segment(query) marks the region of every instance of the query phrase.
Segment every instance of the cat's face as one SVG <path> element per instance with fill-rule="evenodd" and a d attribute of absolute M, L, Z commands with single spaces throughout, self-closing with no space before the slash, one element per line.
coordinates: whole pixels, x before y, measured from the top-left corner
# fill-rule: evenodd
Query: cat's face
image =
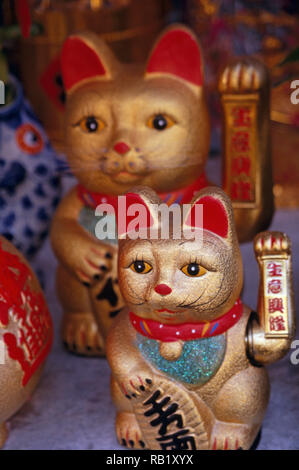
<path fill-rule="evenodd" d="M 202 89 L 202 68 L 200 51 L 193 35 L 183 28 L 178 30 L 179 38 L 170 30 L 162 36 L 155 47 L 146 67 L 125 66 L 117 62 L 108 48 L 102 42 L 90 35 L 70 38 L 63 51 L 62 60 L 64 79 L 69 90 L 68 95 L 66 119 L 66 142 L 69 164 L 75 175 L 87 189 L 108 194 L 123 194 L 134 185 L 146 185 L 161 193 L 186 186 L 200 176 L 203 171 L 209 147 L 209 119 Z M 88 77 L 77 71 L 80 64 L 82 68 L 87 57 L 91 71 Z M 165 43 L 171 39 L 170 57 L 162 58 L 165 53 Z M 190 65 L 183 57 L 191 47 L 193 54 Z M 181 34 L 186 41 L 185 50 L 178 46 L 182 40 Z M 77 54 L 75 71 L 72 63 L 74 50 Z M 170 70 L 162 69 L 167 63 Z M 102 75 L 98 72 L 102 66 Z M 87 51 L 93 54 L 88 56 Z M 78 52 L 78 40 L 80 45 Z"/>
<path fill-rule="evenodd" d="M 119 282 L 121 291 L 127 305 L 134 313 L 144 318 L 157 320 L 166 323 L 181 323 L 188 322 L 209 321 L 222 315 L 231 308 L 239 295 L 242 287 L 242 263 L 239 249 L 232 220 L 232 213 L 230 203 L 222 191 L 209 188 L 200 193 L 198 203 L 203 203 L 204 217 L 203 222 L 205 226 L 212 227 L 208 220 L 209 214 L 205 225 L 205 212 L 211 210 L 212 206 L 207 202 L 206 195 L 212 196 L 222 203 L 225 212 L 223 222 L 228 224 L 227 236 L 223 236 L 206 229 L 203 230 L 203 238 L 198 240 L 189 240 L 185 239 L 175 240 L 128 239 L 120 240 L 119 259 Z M 143 194 L 143 199 L 147 203 L 146 198 Z"/>

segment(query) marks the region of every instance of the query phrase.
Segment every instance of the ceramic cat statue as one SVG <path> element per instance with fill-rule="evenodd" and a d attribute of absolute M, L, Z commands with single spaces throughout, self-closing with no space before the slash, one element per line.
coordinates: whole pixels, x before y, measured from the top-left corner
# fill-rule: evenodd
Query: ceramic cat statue
<path fill-rule="evenodd" d="M 87 33 L 70 36 L 65 42 L 61 56 L 63 79 L 67 93 L 66 124 L 66 150 L 70 169 L 78 180 L 78 185 L 69 192 L 60 204 L 52 224 L 52 245 L 59 262 L 57 277 L 58 294 L 64 311 L 62 330 L 63 339 L 68 349 L 79 354 L 100 355 L 104 353 L 106 336 L 112 322 L 123 306 L 117 282 L 117 242 L 113 236 L 105 240 L 95 239 L 95 226 L 100 217 L 95 217 L 95 208 L 102 203 L 116 204 L 116 196 L 123 194 L 134 185 L 144 185 L 153 188 L 167 204 L 190 202 L 196 192 L 208 185 L 204 170 L 209 149 L 210 131 L 209 117 L 204 94 L 202 53 L 195 35 L 186 26 L 174 25 L 165 30 L 156 42 L 145 66 L 120 64 L 106 44 L 93 34 Z M 249 140 L 244 152 L 234 153 L 238 171 L 234 182 L 248 187 L 250 177 L 255 186 L 254 194 L 249 190 L 251 200 L 246 200 L 245 193 L 235 189 L 238 214 L 245 213 L 246 225 L 239 216 L 240 233 L 243 238 L 265 228 L 272 214 L 272 197 L 271 184 L 263 189 L 264 179 L 260 177 L 261 173 L 271 179 L 269 165 L 267 113 L 261 110 L 261 92 L 268 85 L 263 67 L 249 61 L 240 68 L 231 66 L 221 89 L 224 98 L 237 100 L 240 108 L 236 113 L 244 113 L 245 124 L 238 121 L 237 135 Z M 238 163 L 238 157 L 245 158 L 251 172 L 248 177 Z M 242 83 L 234 88 L 241 76 Z"/>
<path fill-rule="evenodd" d="M 4 445 L 7 436 L 6 421 L 21 408 L 24 403 L 30 398 L 37 385 L 52 344 L 53 328 L 51 319 L 44 296 L 37 280 L 28 264 L 15 247 L 3 237 L 0 237 L 0 258 L 1 262 L 0 273 L 0 448 Z"/>
<path fill-rule="evenodd" d="M 254 312 L 239 299 L 243 282 L 242 263 L 230 199 L 221 189 L 212 187 L 201 190 L 183 218 L 181 236 L 170 226 L 169 238 L 161 237 L 166 217 L 159 217 L 158 207 L 162 200 L 150 189 L 139 189 L 127 195 L 127 210 L 132 203 L 147 209 L 141 227 L 148 236 L 134 239 L 130 221 L 123 232 L 119 231 L 119 257 L 118 272 L 120 289 L 127 306 L 119 315 L 112 326 L 107 339 L 107 356 L 112 372 L 112 396 L 117 410 L 116 433 L 120 443 L 129 447 L 169 450 L 174 449 L 249 449 L 258 435 L 269 398 L 269 381 L 265 365 L 278 360 L 288 351 L 295 332 L 290 241 L 285 234 L 278 232 L 261 232 L 255 239 L 254 248 L 261 271 L 258 311 Z M 199 205 L 203 211 L 202 223 L 197 224 L 195 211 Z M 189 237 L 186 227 L 201 236 Z M 149 235 L 151 228 L 157 234 L 156 239 Z"/>

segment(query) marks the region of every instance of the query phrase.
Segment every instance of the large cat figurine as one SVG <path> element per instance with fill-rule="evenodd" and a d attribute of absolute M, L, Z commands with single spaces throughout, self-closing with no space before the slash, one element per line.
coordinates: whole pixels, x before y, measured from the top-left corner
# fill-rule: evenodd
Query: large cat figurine
<path fill-rule="evenodd" d="M 127 305 L 112 325 L 107 340 L 107 356 L 112 372 L 112 396 L 117 409 L 116 432 L 119 442 L 130 447 L 156 449 L 249 449 L 258 435 L 269 398 L 268 374 L 263 366 L 279 359 L 287 352 L 293 338 L 295 324 L 292 285 L 290 242 L 285 234 L 278 232 L 263 232 L 255 238 L 255 251 L 261 271 L 258 315 L 241 302 L 240 295 L 243 282 L 242 261 L 235 229 L 231 201 L 221 189 L 211 187 L 200 191 L 193 204 L 179 221 L 180 232 L 170 224 L 169 239 L 162 235 L 166 219 L 159 216 L 158 207 L 162 200 L 152 191 L 144 188 L 127 195 L 127 214 L 131 205 L 142 214 L 141 208 L 147 211 L 138 221 L 141 235 L 136 239 L 134 229 L 129 230 L 131 219 L 119 233 L 119 281 L 121 292 Z M 196 208 L 202 206 L 203 218 L 196 219 Z M 192 239 L 186 229 L 195 231 Z M 153 229 L 154 238 L 147 228 Z"/>
<path fill-rule="evenodd" d="M 102 241 L 95 238 L 95 226 L 99 218 L 94 216 L 97 204 L 109 202 L 114 205 L 116 196 L 125 193 L 133 185 L 146 185 L 158 192 L 167 204 L 189 202 L 195 193 L 207 185 L 204 169 L 209 149 L 210 127 L 203 86 L 203 64 L 199 44 L 194 34 L 185 26 L 175 25 L 164 31 L 154 47 L 146 66 L 120 64 L 107 45 L 94 34 L 84 33 L 69 37 L 64 44 L 61 57 L 63 79 L 67 94 L 66 125 L 66 150 L 70 167 L 79 182 L 66 196 L 57 210 L 52 227 L 52 244 L 59 261 L 57 280 L 58 294 L 64 310 L 62 333 L 64 341 L 71 351 L 88 355 L 103 354 L 104 340 L 112 320 L 123 306 L 117 283 L 117 244 L 114 236 Z M 235 159 L 238 182 L 232 182 L 236 195 L 251 192 L 242 167 L 254 174 L 253 178 L 257 188 L 259 205 L 249 200 L 244 204 L 239 200 L 236 209 L 241 233 L 251 234 L 265 227 L 272 215 L 271 184 L 267 186 L 270 197 L 264 199 L 265 174 L 271 183 L 267 147 L 268 115 L 258 107 L 252 111 L 247 99 L 252 95 L 259 101 L 259 92 L 265 89 L 266 75 L 263 68 L 249 61 L 240 63 L 225 70 L 221 86 L 222 93 L 227 92 L 238 100 L 239 108 L 232 107 L 238 127 L 233 146 L 239 151 Z M 261 162 L 259 153 L 254 153 L 256 160 L 254 165 L 248 166 L 248 149 L 245 145 L 258 148 L 260 127 L 264 133 Z M 251 139 L 248 127 L 253 118 L 259 118 L 253 133 L 255 140 Z M 262 177 L 258 169 L 261 165 L 263 169 Z"/>

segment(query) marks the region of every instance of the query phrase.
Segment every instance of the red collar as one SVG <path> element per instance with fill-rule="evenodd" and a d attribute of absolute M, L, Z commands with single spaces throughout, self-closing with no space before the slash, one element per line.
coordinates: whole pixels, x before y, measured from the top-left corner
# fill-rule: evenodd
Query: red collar
<path fill-rule="evenodd" d="M 139 333 L 146 337 L 164 342 L 171 342 L 179 340 L 187 341 L 195 339 L 210 337 L 222 334 L 230 328 L 241 318 L 243 310 L 243 305 L 240 299 L 238 299 L 230 310 L 222 316 L 210 322 L 186 323 L 172 325 L 161 323 L 157 321 L 144 319 L 131 312 L 129 313 L 131 323 L 138 333 Z"/>
<path fill-rule="evenodd" d="M 175 191 L 167 193 L 158 193 L 163 202 L 167 203 L 168 206 L 175 203 L 185 204 L 190 203 L 196 193 L 201 189 L 208 186 L 208 182 L 204 173 L 198 178 L 198 179 L 188 186 L 182 189 Z M 117 196 L 113 196 L 89 191 L 82 185 L 78 184 L 77 187 L 77 193 L 79 198 L 86 206 L 91 207 L 95 209 L 99 204 L 106 203 L 110 204 L 116 209 L 117 200 Z"/>

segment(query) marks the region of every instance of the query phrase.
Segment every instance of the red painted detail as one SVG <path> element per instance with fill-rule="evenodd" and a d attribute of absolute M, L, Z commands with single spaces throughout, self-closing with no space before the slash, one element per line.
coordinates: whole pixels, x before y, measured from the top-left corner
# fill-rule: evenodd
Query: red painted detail
<path fill-rule="evenodd" d="M 276 241 L 276 238 L 275 237 L 271 235 L 271 248 L 273 248 Z"/>
<path fill-rule="evenodd" d="M 146 229 L 153 225 L 153 218 L 147 205 L 140 195 L 134 193 L 128 193 L 126 194 L 126 209 L 125 209 L 125 220 L 122 220 L 124 223 L 123 226 L 120 225 L 120 223 L 118 224 L 118 236 L 119 236 L 131 230 L 130 223 L 138 217 L 138 226 L 133 228 L 139 231 L 143 229 Z M 136 212 L 134 211 L 133 215 L 129 215 L 128 211 L 131 206 L 138 204 L 139 207 L 136 210 Z M 145 214 L 147 215 L 145 217 L 138 217 L 140 206 L 143 206 L 145 208 Z M 118 215 L 118 209 L 120 208 L 117 205 L 116 210 Z M 122 217 L 123 215 L 121 212 L 120 215 Z"/>
<path fill-rule="evenodd" d="M 143 386 L 143 382 L 141 378 L 139 377 L 141 376 L 137 376 L 138 379 L 141 385 L 142 386 Z"/>
<path fill-rule="evenodd" d="M 83 80 L 94 77 L 106 75 L 106 71 L 101 61 L 96 52 L 81 39 L 77 37 L 70 37 L 65 42 L 62 49 L 61 58 L 61 65 L 64 84 L 67 90 L 69 90 L 76 84 Z"/>
<path fill-rule="evenodd" d="M 12 321 L 16 326 L 16 333 L 8 332 L 3 334 L 4 343 L 6 344 L 9 357 L 18 362 L 23 370 L 23 376 L 22 383 L 24 387 L 36 371 L 44 361 L 50 350 L 53 338 L 53 327 L 51 319 L 43 294 L 32 291 L 29 287 L 27 282 L 32 276 L 30 269 L 22 262 L 18 256 L 5 251 L 0 244 L 0 324 L 7 327 Z"/>
<path fill-rule="evenodd" d="M 226 438 L 225 441 L 224 446 L 224 450 L 228 450 L 228 438 Z"/>
<path fill-rule="evenodd" d="M 125 395 L 127 395 L 127 392 L 125 387 L 123 383 L 121 383 L 121 387 L 124 394 Z"/>
<path fill-rule="evenodd" d="M 137 390 L 132 380 L 130 380 L 130 384 L 133 389 Z"/>
<path fill-rule="evenodd" d="M 41 134 L 37 128 L 33 125 L 29 123 L 24 123 L 17 128 L 16 133 L 16 140 L 21 150 L 31 155 L 35 155 L 40 153 L 44 147 L 44 143 L 43 138 Z"/>
<path fill-rule="evenodd" d="M 31 23 L 31 19 L 29 5 L 27 0 L 16 0 L 15 4 L 17 17 L 21 28 L 21 32 L 23 37 L 26 38 L 28 37 L 30 33 Z"/>
<path fill-rule="evenodd" d="M 235 450 L 238 450 L 239 448 L 239 443 L 238 439 L 236 439 L 235 448 Z"/>
<path fill-rule="evenodd" d="M 165 284 L 158 284 L 154 289 L 157 293 L 164 296 L 169 295 L 172 291 L 172 289 L 168 286 Z"/>
<path fill-rule="evenodd" d="M 182 29 L 175 29 L 165 33 L 156 45 L 152 53 L 147 66 L 146 74 L 155 73 L 164 73 L 176 76 L 196 85 L 201 86 L 203 82 L 202 61 L 200 49 L 195 38 L 192 33 Z"/>
<path fill-rule="evenodd" d="M 58 110 L 62 112 L 66 109 L 62 97 L 64 97 L 64 90 L 62 82 L 62 75 L 61 66 L 60 55 L 54 58 L 45 69 L 40 77 L 39 82 L 41 87 L 46 95 Z"/>
<path fill-rule="evenodd" d="M 98 265 L 97 265 L 88 259 L 86 257 L 85 260 L 89 266 L 91 266 L 93 268 L 98 270 Z"/>
<path fill-rule="evenodd" d="M 217 336 L 224 333 L 239 321 L 243 312 L 243 305 L 240 299 L 238 299 L 230 310 L 220 317 L 215 319 L 209 323 L 207 328 L 207 322 L 173 324 L 164 324 L 158 321 L 141 318 L 132 312 L 129 313 L 131 323 L 138 333 L 149 338 L 164 342 L 170 342 L 179 340 L 187 341 L 207 337 Z"/>
<path fill-rule="evenodd" d="M 176 311 L 172 311 L 166 308 L 162 308 L 164 309 L 159 309 L 158 312 L 160 313 L 165 312 L 174 314 L 175 312 Z"/>
<path fill-rule="evenodd" d="M 217 442 L 216 438 L 214 438 L 213 447 L 212 445 L 212 450 L 216 450 L 217 448 Z"/>
<path fill-rule="evenodd" d="M 113 148 L 114 148 L 114 150 L 120 154 L 124 154 L 128 152 L 130 149 L 130 147 L 124 142 L 119 142 L 115 144 Z"/>
<path fill-rule="evenodd" d="M 202 219 L 203 227 L 198 227 L 212 232 L 222 237 L 227 237 L 228 231 L 228 219 L 226 211 L 224 206 L 220 200 L 211 196 L 204 196 L 196 201 L 191 210 L 185 222 L 186 225 L 194 228 L 196 227 L 195 206 L 197 204 L 203 204 L 203 221 Z"/>

